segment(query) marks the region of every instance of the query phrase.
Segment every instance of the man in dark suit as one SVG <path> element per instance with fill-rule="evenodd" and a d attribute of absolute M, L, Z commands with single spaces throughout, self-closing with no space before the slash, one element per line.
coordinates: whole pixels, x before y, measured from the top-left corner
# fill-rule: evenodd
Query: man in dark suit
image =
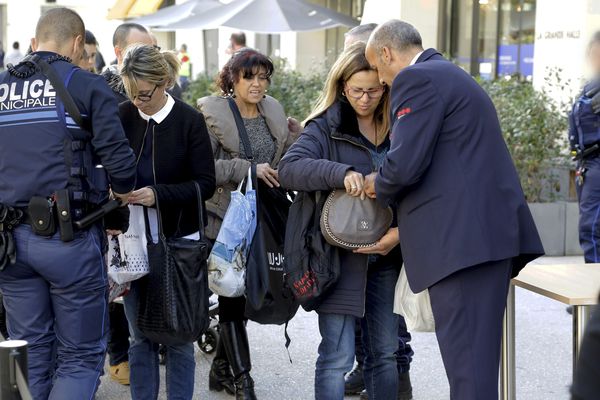
<path fill-rule="evenodd" d="M 365 192 L 384 206 L 394 206 L 398 214 L 400 241 L 409 283 L 414 293 L 429 289 L 437 336 L 450 385 L 451 398 L 462 400 L 492 400 L 498 398 L 498 377 L 502 322 L 509 282 L 527 262 L 543 254 L 543 248 L 519 182 L 518 176 L 503 138 L 494 106 L 485 91 L 464 71 L 446 60 L 434 49 L 423 50 L 420 34 L 414 27 L 402 21 L 392 20 L 378 27 L 371 36 L 366 51 L 367 59 L 378 72 L 381 81 L 391 87 L 391 112 L 392 117 L 391 148 L 379 173 L 370 175 L 365 180 Z"/>

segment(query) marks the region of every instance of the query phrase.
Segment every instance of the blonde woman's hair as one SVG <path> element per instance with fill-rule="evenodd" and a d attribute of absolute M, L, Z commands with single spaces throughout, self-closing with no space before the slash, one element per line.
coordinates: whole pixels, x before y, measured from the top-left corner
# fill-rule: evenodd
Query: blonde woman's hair
<path fill-rule="evenodd" d="M 362 71 L 373 71 L 365 56 L 366 43 L 362 42 L 357 42 L 348 47 L 338 58 L 330 70 L 324 85 L 324 89 L 317 100 L 316 104 L 311 113 L 305 121 L 303 121 L 303 125 L 322 114 L 337 101 L 349 102 L 342 94 L 346 82 L 355 74 Z M 378 137 L 388 134 L 390 128 L 389 119 L 389 90 L 386 88 L 374 113 L 374 120 Z"/>
<path fill-rule="evenodd" d="M 126 49 L 120 74 L 123 79 L 124 86 L 128 96 L 132 99 L 139 94 L 137 80 L 142 80 L 158 86 L 161 86 L 166 84 L 167 88 L 172 88 L 177 81 L 179 74 L 180 62 L 175 54 L 167 51 L 162 52 L 157 48 L 151 45 L 138 44 L 129 45 Z"/>

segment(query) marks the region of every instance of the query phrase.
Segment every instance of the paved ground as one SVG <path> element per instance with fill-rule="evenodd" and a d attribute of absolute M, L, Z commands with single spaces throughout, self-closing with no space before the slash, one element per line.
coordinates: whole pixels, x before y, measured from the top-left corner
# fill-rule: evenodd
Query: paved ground
<path fill-rule="evenodd" d="M 521 400 L 550 400 L 569 399 L 568 388 L 571 378 L 571 318 L 562 304 L 518 288 L 516 292 L 516 311 L 517 397 Z M 313 397 L 312 390 L 314 365 L 319 338 L 315 313 L 299 312 L 289 325 L 289 333 L 293 340 L 289 350 L 294 364 L 290 364 L 284 345 L 283 327 L 274 326 L 262 326 L 252 323 L 248 325 L 254 365 L 253 374 L 256 384 L 258 398 L 262 400 L 308 400 Z M 448 386 L 434 333 L 414 333 L 412 345 L 416 353 L 411 372 L 415 400 L 448 400 Z M 196 357 L 197 362 L 195 399 L 210 400 L 230 400 L 234 397 L 208 392 L 208 371 L 211 358 L 198 350 Z M 98 393 L 97 400 L 122 400 L 130 398 L 128 388 L 118 385 L 105 377 Z M 583 262 L 579 257 L 563 258 L 544 258 L 541 263 L 564 263 Z M 165 400 L 163 379 L 161 398 Z"/>

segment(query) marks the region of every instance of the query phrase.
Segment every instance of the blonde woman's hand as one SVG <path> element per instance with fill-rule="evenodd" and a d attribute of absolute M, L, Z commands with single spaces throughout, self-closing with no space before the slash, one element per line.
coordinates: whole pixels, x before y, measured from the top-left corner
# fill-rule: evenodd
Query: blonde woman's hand
<path fill-rule="evenodd" d="M 155 198 L 154 191 L 149 187 L 145 187 L 135 191 L 130 195 L 128 200 L 130 204 L 136 204 L 141 205 L 147 207 L 151 207 L 155 205 Z"/>
<path fill-rule="evenodd" d="M 364 189 L 364 176 L 356 171 L 348 171 L 344 179 L 344 185 L 347 193 L 352 196 L 357 197 L 361 196 L 364 200 L 363 187 Z"/>
<path fill-rule="evenodd" d="M 263 164 L 257 164 L 256 169 L 257 177 L 262 180 L 271 188 L 275 187 L 279 187 L 280 185 L 278 181 L 279 180 L 278 175 L 278 171 L 272 168 L 267 162 Z"/>

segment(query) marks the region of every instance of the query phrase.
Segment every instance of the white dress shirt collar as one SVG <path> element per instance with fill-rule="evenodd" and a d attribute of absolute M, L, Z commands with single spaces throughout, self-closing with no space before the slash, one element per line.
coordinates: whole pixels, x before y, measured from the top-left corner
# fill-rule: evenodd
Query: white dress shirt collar
<path fill-rule="evenodd" d="M 170 94 L 166 93 L 167 97 L 167 100 L 164 106 L 157 112 L 153 115 L 148 115 L 144 113 L 138 109 L 140 115 L 143 119 L 147 121 L 152 119 L 157 123 L 155 124 L 160 124 L 169 114 L 173 108 L 175 102 Z"/>
<path fill-rule="evenodd" d="M 418 59 L 424 52 L 425 51 L 422 51 L 418 53 L 412 60 L 410 64 L 411 65 L 417 64 L 416 63 Z"/>

